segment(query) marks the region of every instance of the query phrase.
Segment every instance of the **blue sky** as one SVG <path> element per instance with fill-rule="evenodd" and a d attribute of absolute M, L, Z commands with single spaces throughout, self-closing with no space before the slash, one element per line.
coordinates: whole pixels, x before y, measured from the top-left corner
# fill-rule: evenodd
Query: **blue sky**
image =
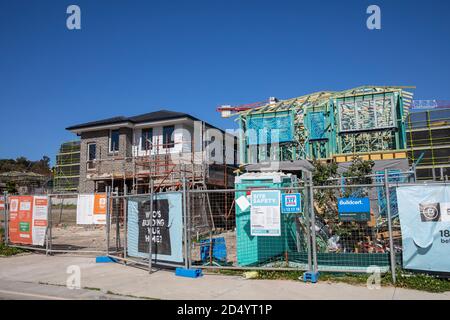
<path fill-rule="evenodd" d="M 164 109 L 188 112 L 213 124 L 225 128 L 234 127 L 233 121 L 220 118 L 215 108 L 221 104 L 240 104 L 261 101 L 271 96 L 289 98 L 320 90 L 340 90 L 366 84 L 387 85 L 416 85 L 415 99 L 450 99 L 450 1 L 388 1 L 342 0 L 330 1 L 198 0 L 186 1 L 46 0 L 0 0 L 0 158 L 14 158 L 22 155 L 36 160 L 47 154 L 53 159 L 61 142 L 77 138 L 64 128 L 74 124 L 120 115 L 133 115 Z M 381 7 L 382 30 L 369 31 L 366 27 L 366 9 L 372 3 Z M 81 7 L 81 30 L 71 31 L 66 28 L 66 7 L 75 3 Z"/>

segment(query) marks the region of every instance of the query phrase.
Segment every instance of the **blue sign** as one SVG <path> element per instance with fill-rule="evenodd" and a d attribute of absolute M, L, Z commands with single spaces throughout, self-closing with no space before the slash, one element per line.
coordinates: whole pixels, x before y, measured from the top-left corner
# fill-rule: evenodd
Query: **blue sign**
<path fill-rule="evenodd" d="M 301 197 L 300 193 L 293 193 L 289 194 L 282 194 L 282 205 L 281 207 L 282 213 L 299 213 L 302 211 L 301 208 Z"/>
<path fill-rule="evenodd" d="M 368 197 L 364 198 L 338 198 L 338 210 L 339 218 L 344 221 L 366 221 L 370 220 L 370 201 Z"/>
<path fill-rule="evenodd" d="M 403 249 L 402 253 L 403 257 L 403 267 L 406 269 L 437 272 L 450 272 L 450 186 L 402 186 L 397 188 L 398 209 L 401 227 Z"/>

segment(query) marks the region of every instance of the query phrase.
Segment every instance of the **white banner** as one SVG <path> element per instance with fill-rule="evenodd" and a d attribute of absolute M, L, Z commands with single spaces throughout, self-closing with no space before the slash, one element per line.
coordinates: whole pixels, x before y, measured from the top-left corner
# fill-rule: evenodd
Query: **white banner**
<path fill-rule="evenodd" d="M 106 194 L 79 194 L 77 201 L 77 224 L 83 224 L 88 225 L 97 224 L 102 225 L 106 224 L 106 211 L 107 203 Z"/>
<path fill-rule="evenodd" d="M 251 208 L 250 212 L 251 234 L 253 236 L 280 236 L 281 234 L 280 200 L 281 194 L 279 190 L 263 191 L 255 190 L 251 192 Z"/>

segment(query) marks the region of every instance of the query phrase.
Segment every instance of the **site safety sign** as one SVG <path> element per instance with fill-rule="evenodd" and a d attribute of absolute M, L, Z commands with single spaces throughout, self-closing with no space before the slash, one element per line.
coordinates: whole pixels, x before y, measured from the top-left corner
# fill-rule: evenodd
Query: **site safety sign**
<path fill-rule="evenodd" d="M 259 190 L 252 190 L 251 193 L 250 226 L 252 236 L 280 236 L 281 234 L 280 204 L 281 192 L 278 190 L 265 191 Z"/>

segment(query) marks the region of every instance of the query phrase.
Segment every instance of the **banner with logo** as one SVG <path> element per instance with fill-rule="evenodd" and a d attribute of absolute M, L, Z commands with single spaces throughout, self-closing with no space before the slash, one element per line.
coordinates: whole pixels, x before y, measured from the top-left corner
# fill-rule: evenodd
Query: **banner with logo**
<path fill-rule="evenodd" d="M 338 213 L 340 220 L 345 221 L 370 221 L 370 201 L 367 197 L 365 198 L 338 198 Z"/>
<path fill-rule="evenodd" d="M 183 253 L 182 200 L 182 195 L 179 193 L 168 193 L 155 195 L 154 194 L 153 207 L 152 211 L 149 197 L 137 197 L 128 199 L 128 222 L 127 226 L 128 238 L 128 254 L 135 257 L 148 258 L 149 254 L 149 244 L 151 238 L 152 248 L 152 256 L 156 261 L 183 262 Z"/>
<path fill-rule="evenodd" d="M 77 224 L 84 224 L 88 225 L 95 224 L 103 225 L 106 224 L 106 215 L 107 201 L 106 194 L 79 194 L 77 201 Z"/>
<path fill-rule="evenodd" d="M 11 196 L 9 199 L 9 238 L 11 242 L 17 244 L 44 245 L 46 232 L 48 224 L 48 206 L 49 204 L 48 197 L 44 196 Z"/>
<path fill-rule="evenodd" d="M 443 186 L 430 185 L 426 186 L 403 186 L 397 188 L 398 208 L 402 233 L 403 247 L 403 267 L 407 269 L 440 272 L 450 272 L 450 186 Z"/>
<path fill-rule="evenodd" d="M 260 190 L 251 190 L 250 228 L 252 236 L 281 236 L 280 204 L 281 192 L 278 190 L 268 190 L 264 191 Z"/>
<path fill-rule="evenodd" d="M 293 193 L 287 194 L 283 193 L 282 196 L 282 202 L 281 209 L 282 213 L 299 213 L 302 211 L 301 206 L 301 194 L 299 193 Z"/>

